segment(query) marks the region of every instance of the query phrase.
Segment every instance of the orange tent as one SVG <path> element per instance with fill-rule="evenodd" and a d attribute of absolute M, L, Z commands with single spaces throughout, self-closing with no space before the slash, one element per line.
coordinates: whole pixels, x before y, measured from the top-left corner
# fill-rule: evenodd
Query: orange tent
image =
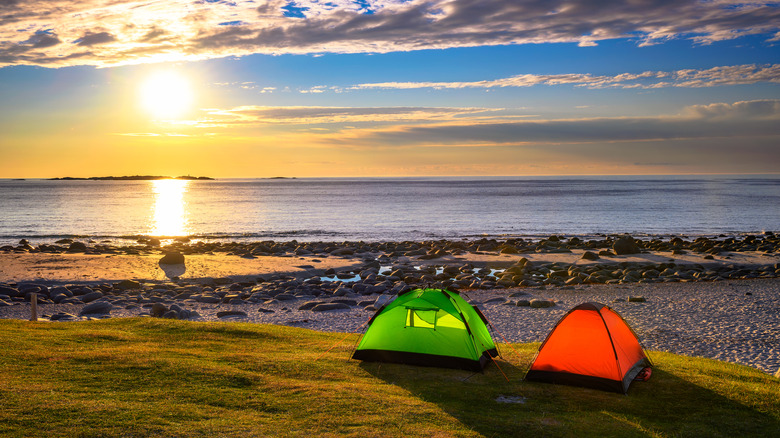
<path fill-rule="evenodd" d="M 621 316 L 608 306 L 597 303 L 584 303 L 575 307 L 560 319 L 541 346 L 524 380 L 581 386 L 622 393 L 626 393 L 630 384 L 643 369 L 652 366 L 635 334 Z"/>

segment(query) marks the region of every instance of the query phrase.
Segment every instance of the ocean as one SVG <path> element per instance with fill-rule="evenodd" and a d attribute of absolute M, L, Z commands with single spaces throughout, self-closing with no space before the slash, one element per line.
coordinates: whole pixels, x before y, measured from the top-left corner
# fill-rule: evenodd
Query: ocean
<path fill-rule="evenodd" d="M 247 241 L 252 240 L 346 241 L 417 240 L 492 237 L 536 237 L 554 234 L 584 236 L 625 233 L 636 235 L 688 236 L 754 233 L 780 230 L 780 176 L 683 176 L 495 177 L 235 179 L 204 181 L 164 180 L 160 181 L 0 180 L 0 244 L 14 244 L 24 237 L 35 244 L 69 238 L 115 241 L 134 240 L 141 236 L 173 237 L 188 236 L 197 240 Z"/>

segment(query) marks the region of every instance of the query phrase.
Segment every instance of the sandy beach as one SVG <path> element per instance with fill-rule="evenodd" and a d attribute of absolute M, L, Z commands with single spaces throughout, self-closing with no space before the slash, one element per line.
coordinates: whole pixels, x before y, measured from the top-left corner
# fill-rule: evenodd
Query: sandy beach
<path fill-rule="evenodd" d="M 501 342 L 541 342 L 557 320 L 575 305 L 592 300 L 610 305 L 628 321 L 647 349 L 704 357 L 747 365 L 774 374 L 780 367 L 780 282 L 776 238 L 769 236 L 735 246 L 718 242 L 699 252 L 692 241 L 667 249 L 636 239 L 637 252 L 619 255 L 609 248 L 615 243 L 608 239 L 600 244 L 552 239 L 545 242 L 439 242 L 328 243 L 220 244 L 178 243 L 163 247 L 140 245 L 130 249 L 86 244 L 84 251 L 68 252 L 68 244 L 6 247 L 0 252 L 0 318 L 30 319 L 30 293 L 37 293 L 39 319 L 56 322 L 111 317 L 162 317 L 206 321 L 238 321 L 287 325 L 327 331 L 360 332 L 376 308 L 402 291 L 421 286 L 457 288 L 471 303 L 481 308 L 495 329 L 494 336 Z M 184 264 L 159 264 L 165 252 L 182 256 Z"/>

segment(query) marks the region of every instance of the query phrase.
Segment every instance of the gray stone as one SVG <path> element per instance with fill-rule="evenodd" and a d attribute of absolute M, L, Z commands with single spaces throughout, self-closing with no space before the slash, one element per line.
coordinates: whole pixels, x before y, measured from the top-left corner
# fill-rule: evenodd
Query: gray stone
<path fill-rule="evenodd" d="M 628 298 L 629 303 L 630 302 L 646 302 L 646 298 L 643 296 L 632 296 Z"/>
<path fill-rule="evenodd" d="M 102 292 L 97 291 L 93 291 L 80 297 L 81 301 L 85 303 L 89 303 L 93 301 L 97 300 L 103 297 L 104 296 Z"/>
<path fill-rule="evenodd" d="M 150 315 L 154 317 L 162 317 L 169 310 L 164 304 L 160 303 L 154 303 L 151 308 L 150 311 Z"/>
<path fill-rule="evenodd" d="M 551 300 L 539 299 L 531 299 L 529 305 L 533 308 L 544 308 L 553 307 L 555 304 L 555 302 Z"/>
<path fill-rule="evenodd" d="M 280 301 L 290 301 L 295 300 L 298 298 L 296 296 L 285 293 L 277 295 L 276 294 L 275 298 Z"/>
<path fill-rule="evenodd" d="M 258 311 L 260 313 L 275 313 L 275 311 L 268 309 L 263 308 L 259 308 Z"/>
<path fill-rule="evenodd" d="M 221 311 L 217 312 L 217 318 L 234 317 L 247 317 L 247 313 L 242 311 Z"/>
<path fill-rule="evenodd" d="M 347 309 L 350 309 L 350 306 L 342 303 L 320 303 L 312 308 L 311 310 L 316 312 L 327 311 Z"/>
<path fill-rule="evenodd" d="M 523 299 L 519 300 L 518 300 L 516 304 L 517 307 L 528 307 L 531 305 L 529 300 Z"/>
<path fill-rule="evenodd" d="M 303 303 L 300 307 L 299 305 L 298 310 L 310 310 L 314 307 L 318 305 L 324 303 L 320 301 L 310 301 Z"/>
<path fill-rule="evenodd" d="M 109 301 L 95 301 L 91 303 L 84 306 L 80 312 L 80 315 L 97 314 L 109 314 L 113 307 L 113 306 Z"/>
<path fill-rule="evenodd" d="M 169 310 L 163 314 L 162 317 L 162 318 L 169 319 L 179 319 L 179 312 L 178 312 L 174 310 Z"/>
<path fill-rule="evenodd" d="M 219 303 L 223 300 L 220 297 L 212 295 L 202 295 L 196 298 L 197 301 L 202 303 L 213 304 Z"/>
<path fill-rule="evenodd" d="M 10 297 L 21 296 L 19 291 L 18 289 L 3 285 L 0 285 L 0 294 L 7 295 Z"/>

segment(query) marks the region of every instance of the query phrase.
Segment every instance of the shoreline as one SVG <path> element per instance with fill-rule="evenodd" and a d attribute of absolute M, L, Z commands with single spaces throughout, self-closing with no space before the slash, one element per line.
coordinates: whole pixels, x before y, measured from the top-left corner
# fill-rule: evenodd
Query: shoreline
<path fill-rule="evenodd" d="M 628 321 L 648 349 L 729 361 L 775 373 L 780 366 L 780 239 L 771 234 L 747 236 L 741 240 L 635 240 L 627 255 L 617 239 L 598 241 L 549 237 L 538 241 L 477 239 L 472 241 L 376 242 L 275 242 L 229 243 L 177 242 L 166 246 L 152 239 L 127 247 L 78 242 L 0 247 L 0 319 L 29 319 L 31 293 L 37 293 L 39 314 L 43 320 L 68 321 L 114 317 L 160 317 L 204 321 L 238 321 L 289 325 L 317 330 L 356 332 L 382 302 L 416 286 L 456 289 L 478 306 L 508 342 L 540 342 L 564 313 L 581 302 L 598 301 L 613 307 Z M 176 264 L 160 264 L 162 257 L 172 257 Z"/>

